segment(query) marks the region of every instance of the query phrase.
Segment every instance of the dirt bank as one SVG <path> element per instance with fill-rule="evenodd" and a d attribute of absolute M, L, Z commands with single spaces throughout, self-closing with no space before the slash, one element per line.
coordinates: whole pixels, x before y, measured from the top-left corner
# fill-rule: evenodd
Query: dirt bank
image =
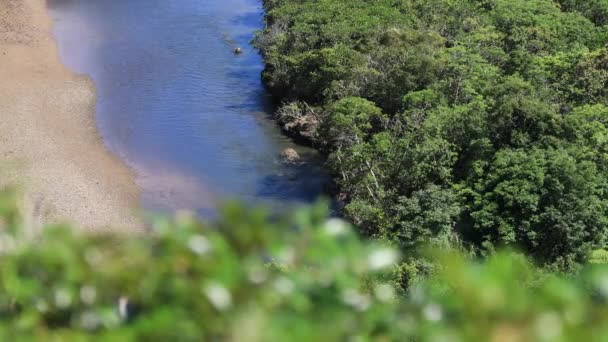
<path fill-rule="evenodd" d="M 17 182 L 24 190 L 22 206 L 33 227 L 40 227 L 41 223 L 69 222 L 88 229 L 111 227 L 130 230 L 140 230 L 141 224 L 134 210 L 139 193 L 130 170 L 106 150 L 97 133 L 94 118 L 94 87 L 87 78 L 73 74 L 61 64 L 51 32 L 51 22 L 47 13 L 45 0 L 0 0 L 0 170 L 0 186 Z"/>

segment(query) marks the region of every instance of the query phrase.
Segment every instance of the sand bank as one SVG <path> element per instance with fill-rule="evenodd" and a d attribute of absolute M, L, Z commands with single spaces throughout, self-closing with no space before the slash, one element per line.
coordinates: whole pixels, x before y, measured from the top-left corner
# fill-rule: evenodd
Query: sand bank
<path fill-rule="evenodd" d="M 73 74 L 62 65 L 51 31 L 52 24 L 48 15 L 45 0 L 0 0 L 0 170 L 0 187 L 14 182 L 19 184 L 24 193 L 22 206 L 33 227 L 39 227 L 45 223 L 69 222 L 88 229 L 111 228 L 134 230 L 142 228 L 134 209 L 137 202 L 138 190 L 130 170 L 106 150 L 97 133 L 94 117 L 94 87 L 86 77 Z"/>

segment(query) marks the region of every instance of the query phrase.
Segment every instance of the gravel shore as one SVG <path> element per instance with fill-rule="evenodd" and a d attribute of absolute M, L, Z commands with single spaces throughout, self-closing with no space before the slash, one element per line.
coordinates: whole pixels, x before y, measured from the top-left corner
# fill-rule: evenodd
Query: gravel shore
<path fill-rule="evenodd" d="M 23 192 L 21 205 L 28 221 L 35 229 L 43 224 L 65 222 L 87 229 L 95 230 L 108 228 L 135 231 L 143 229 L 135 209 L 139 192 L 130 170 L 115 157 L 106 150 L 97 132 L 94 117 L 95 90 L 90 80 L 69 71 L 61 63 L 51 31 L 52 24 L 48 16 L 45 0 L 0 0 L 0 187 L 17 183 Z"/>

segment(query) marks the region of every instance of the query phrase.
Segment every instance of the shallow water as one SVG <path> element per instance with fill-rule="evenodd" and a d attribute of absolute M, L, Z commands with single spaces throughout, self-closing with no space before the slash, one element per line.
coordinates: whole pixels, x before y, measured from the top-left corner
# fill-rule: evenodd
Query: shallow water
<path fill-rule="evenodd" d="M 99 131 L 109 149 L 119 156 L 136 171 L 138 184 L 143 188 L 141 203 L 145 210 L 169 212 L 178 209 L 192 209 L 204 216 L 213 214 L 216 204 L 227 199 L 238 199 L 253 204 L 267 204 L 277 208 L 311 202 L 322 194 L 327 177 L 321 168 L 321 159 L 313 150 L 295 145 L 282 135 L 277 126 L 269 119 L 270 101 L 260 81 L 262 61 L 256 50 L 249 46 L 254 31 L 262 27 L 262 7 L 258 0 L 47 0 L 55 23 L 54 31 L 63 61 L 71 70 L 91 76 L 97 88 L 96 117 Z M 307 162 L 303 165 L 285 165 L 279 161 L 279 152 L 286 147 L 296 148 Z M 245 53 L 237 56 L 231 53 L 236 46 L 242 47 Z"/>

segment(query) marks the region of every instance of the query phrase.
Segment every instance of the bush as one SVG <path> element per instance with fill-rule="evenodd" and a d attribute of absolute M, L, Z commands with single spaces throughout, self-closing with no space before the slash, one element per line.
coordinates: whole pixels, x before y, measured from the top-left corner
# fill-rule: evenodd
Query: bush
<path fill-rule="evenodd" d="M 232 340 L 243 341 L 377 340 L 530 341 L 601 340 L 608 337 L 605 321 L 608 317 L 608 269 L 601 266 L 587 269 L 576 279 L 543 274 L 518 253 L 499 253 L 479 263 L 452 252 L 425 253 L 432 264 L 408 261 L 396 268 L 400 255 L 391 247 L 369 241 L 364 242 L 340 219 L 327 219 L 322 206 L 302 210 L 287 218 L 271 220 L 261 211 L 244 209 L 235 205 L 228 206 L 215 224 L 202 225 L 186 215 L 156 221 L 153 233 L 141 235 L 109 233 L 85 234 L 62 227 L 47 227 L 39 237 L 26 238 L 10 204 L 2 213 L 5 228 L 0 261 L 0 341 L 29 341 L 168 341 Z M 400 289 L 409 273 L 409 289 Z"/>

